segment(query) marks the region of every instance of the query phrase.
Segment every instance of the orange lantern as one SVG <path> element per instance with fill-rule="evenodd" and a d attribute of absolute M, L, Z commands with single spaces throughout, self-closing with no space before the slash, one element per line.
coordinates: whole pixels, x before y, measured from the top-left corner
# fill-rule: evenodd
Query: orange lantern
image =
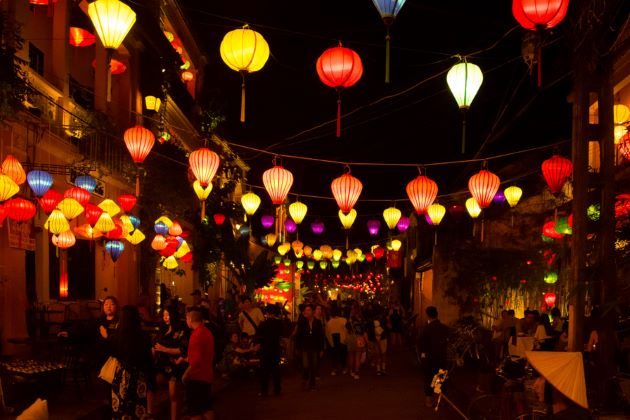
<path fill-rule="evenodd" d="M 498 190 L 500 185 L 500 180 L 498 176 L 491 172 L 485 169 L 472 176 L 469 180 L 469 189 L 472 195 L 481 209 L 488 207 L 492 201 Z"/>
<path fill-rule="evenodd" d="M 184 82 L 188 82 L 193 80 L 194 78 L 194 74 L 190 71 L 184 71 L 183 73 L 182 71 L 181 77 Z"/>
<path fill-rule="evenodd" d="M 331 186 L 332 193 L 342 213 L 347 214 L 351 211 L 359 198 L 362 191 L 363 186 L 360 180 L 351 175 L 349 168 L 347 166 L 347 172 L 332 181 Z"/>
<path fill-rule="evenodd" d="M 417 214 L 425 214 L 429 206 L 433 203 L 437 196 L 438 192 L 438 187 L 436 182 L 424 175 L 420 175 L 406 185 L 406 190 L 407 194 Z"/>
<path fill-rule="evenodd" d="M 179 222 L 175 221 L 174 220 L 171 226 L 168 231 L 170 236 L 179 236 L 182 234 L 183 230 Z"/>
<path fill-rule="evenodd" d="M 153 250 L 159 251 L 164 250 L 167 246 L 166 238 L 162 235 L 157 234 L 154 238 L 151 243 L 151 246 Z"/>
<path fill-rule="evenodd" d="M 134 162 L 138 164 L 142 164 L 150 152 L 155 142 L 155 136 L 150 130 L 142 126 L 138 125 L 137 126 L 127 129 L 124 134 L 124 142 Z"/>
<path fill-rule="evenodd" d="M 279 165 L 276 165 L 274 160 L 274 166 L 263 173 L 263 183 L 274 205 L 281 205 L 285 200 L 293 183 L 293 176 L 291 172 Z"/>
<path fill-rule="evenodd" d="M 3 174 L 8 176 L 18 185 L 22 185 L 26 180 L 26 174 L 20 162 L 12 155 L 7 155 L 5 159 L 2 164 L 1 169 Z"/>
<path fill-rule="evenodd" d="M 67 249 L 75 245 L 76 239 L 74 235 L 71 230 L 67 230 L 57 235 L 52 235 L 52 244 L 61 249 Z"/>
<path fill-rule="evenodd" d="M 209 185 L 216 174 L 220 163 L 220 158 L 218 154 L 206 148 L 202 148 L 190 153 L 189 162 L 191 169 L 195 177 L 204 188 Z"/>

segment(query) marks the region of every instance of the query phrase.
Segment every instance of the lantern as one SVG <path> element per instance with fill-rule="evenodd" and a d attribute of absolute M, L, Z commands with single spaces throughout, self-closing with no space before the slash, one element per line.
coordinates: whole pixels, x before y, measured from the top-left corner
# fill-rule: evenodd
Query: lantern
<path fill-rule="evenodd" d="M 401 211 L 394 207 L 391 207 L 386 209 L 383 213 L 383 217 L 386 223 L 390 230 L 392 230 L 396 228 L 396 226 L 402 215 Z"/>
<path fill-rule="evenodd" d="M 307 263 L 307 267 L 309 270 L 313 270 L 315 266 L 315 261 L 309 260 Z"/>
<path fill-rule="evenodd" d="M 319 78 L 324 84 L 337 90 L 338 97 L 337 102 L 337 116 L 336 137 L 339 138 L 341 134 L 341 94 L 344 89 L 352 86 L 360 80 L 363 72 L 363 66 L 359 55 L 351 49 L 343 47 L 340 42 L 338 46 L 325 50 L 323 54 L 319 57 L 316 64 L 316 68 Z"/>
<path fill-rule="evenodd" d="M 53 183 L 53 179 L 49 172 L 38 170 L 33 170 L 28 173 L 27 177 L 27 181 L 33 193 L 37 197 L 42 197 L 51 187 Z"/>
<path fill-rule="evenodd" d="M 244 194 L 241 198 L 241 203 L 247 215 L 252 216 L 257 210 L 261 202 L 260 198 L 256 193 L 251 192 Z"/>
<path fill-rule="evenodd" d="M 106 199 L 97 205 L 102 209 L 102 210 L 108 213 L 109 213 L 109 215 L 113 217 L 117 215 L 121 211 L 120 207 L 112 200 L 110 199 Z"/>
<path fill-rule="evenodd" d="M 396 252 L 400 250 L 402 246 L 402 242 L 400 241 L 401 240 L 395 239 L 391 241 L 391 244 L 392 250 Z"/>
<path fill-rule="evenodd" d="M 303 260 L 299 260 L 297 261 L 296 262 L 296 267 L 299 271 L 300 270 L 302 269 L 304 265 L 304 261 Z"/>
<path fill-rule="evenodd" d="M 407 194 L 418 215 L 426 213 L 427 208 L 431 205 L 437 196 L 438 190 L 437 184 L 431 179 L 424 175 L 420 175 L 406 185 L 406 190 Z"/>
<path fill-rule="evenodd" d="M 161 100 L 159 97 L 151 96 L 153 95 L 149 95 L 145 97 L 145 106 L 147 110 L 158 112 L 161 106 Z"/>
<path fill-rule="evenodd" d="M 146 238 L 144 234 L 138 229 L 135 229 L 132 234 L 128 235 L 126 239 L 129 242 L 133 245 L 136 245 L 142 242 Z"/>
<path fill-rule="evenodd" d="M 313 258 L 315 261 L 319 261 L 321 260 L 323 256 L 323 252 L 319 249 L 317 249 L 313 251 Z"/>
<path fill-rule="evenodd" d="M 181 73 L 181 77 L 182 81 L 187 82 L 192 81 L 194 78 L 194 73 L 191 71 L 186 70 Z"/>
<path fill-rule="evenodd" d="M 201 148 L 190 153 L 189 158 L 190 167 L 195 177 L 199 182 L 201 186 L 205 188 L 209 185 L 216 174 L 220 163 L 220 159 L 218 154 L 206 148 Z"/>
<path fill-rule="evenodd" d="M 89 203 L 85 205 L 84 215 L 86 220 L 89 225 L 94 226 L 98 221 L 103 212 L 101 208 L 93 204 Z"/>
<path fill-rule="evenodd" d="M 570 160 L 558 155 L 554 155 L 549 159 L 545 160 L 542 164 L 542 169 L 543 175 L 552 194 L 557 195 L 562 189 L 567 180 L 571 176 L 572 170 L 572 164 Z"/>
<path fill-rule="evenodd" d="M 372 262 L 374 258 L 374 254 L 370 253 L 366 253 L 368 254 L 365 254 L 365 258 L 368 263 Z"/>
<path fill-rule="evenodd" d="M 390 42 L 391 38 L 390 33 L 390 27 L 394 22 L 395 18 L 403 6 L 406 0 L 373 0 L 374 5 L 378 10 L 386 27 L 386 50 L 385 73 L 385 83 L 390 83 Z"/>
<path fill-rule="evenodd" d="M 117 200 L 121 207 L 125 213 L 128 213 L 133 209 L 137 202 L 137 197 L 131 194 L 123 194 L 118 197 Z"/>
<path fill-rule="evenodd" d="M 13 179 L 6 175 L 0 173 L 0 201 L 4 201 L 7 200 L 19 192 L 20 188 Z"/>
<path fill-rule="evenodd" d="M 441 222 L 446 213 L 446 208 L 438 203 L 435 203 L 429 206 L 427 210 L 427 214 L 431 222 L 434 226 L 438 226 Z"/>
<path fill-rule="evenodd" d="M 493 198 L 493 202 L 499 204 L 503 204 L 506 200 L 504 192 L 499 189 Z"/>
<path fill-rule="evenodd" d="M 223 214 L 219 213 L 215 213 L 213 216 L 214 221 L 217 226 L 222 226 L 224 223 L 226 219 L 226 216 Z"/>
<path fill-rule="evenodd" d="M 75 245 L 76 239 L 72 231 L 68 229 L 62 232 L 57 235 L 53 235 L 52 240 L 53 245 L 61 249 L 67 249 Z"/>
<path fill-rule="evenodd" d="M 291 249 L 291 245 L 287 242 L 283 242 L 285 243 L 280 244 L 277 249 L 278 249 L 278 253 L 282 256 L 286 255 Z"/>
<path fill-rule="evenodd" d="M 504 194 L 506 199 L 508 203 L 512 208 L 516 206 L 520 200 L 522 196 L 522 189 L 516 186 L 510 186 L 504 190 Z"/>
<path fill-rule="evenodd" d="M 117 50 L 135 22 L 136 18 L 136 14 L 131 8 L 121 1 L 117 0 L 97 0 L 88 4 L 88 14 L 103 45 L 106 49 Z"/>
<path fill-rule="evenodd" d="M 312 233 L 316 235 L 320 235 L 324 233 L 325 227 L 324 223 L 318 220 L 311 223 L 311 229 Z"/>
<path fill-rule="evenodd" d="M 60 210 L 57 209 L 53 210 L 44 224 L 44 228 L 54 235 L 58 235 L 62 232 L 69 230 L 70 228 L 68 221 Z"/>
<path fill-rule="evenodd" d="M 170 226 L 168 231 L 169 235 L 174 236 L 178 236 L 182 234 L 183 230 L 179 222 L 175 221 L 174 221 L 172 225 Z"/>
<path fill-rule="evenodd" d="M 565 236 L 564 235 L 563 233 L 559 233 L 556 229 L 556 223 L 554 220 L 550 220 L 543 225 L 543 236 L 545 236 L 551 239 L 560 239 Z"/>
<path fill-rule="evenodd" d="M 186 241 L 183 241 L 176 251 L 173 255 L 176 258 L 180 258 L 182 257 L 191 251 L 191 250 Z"/>
<path fill-rule="evenodd" d="M 58 207 L 64 215 L 68 220 L 72 220 L 79 216 L 84 210 L 84 208 L 76 199 L 68 197 L 63 199 L 59 204 Z"/>
<path fill-rule="evenodd" d="M 78 27 L 69 27 L 69 41 L 70 45 L 77 47 L 86 47 L 92 45 L 96 42 L 95 36 L 90 32 L 82 28 Z"/>
<path fill-rule="evenodd" d="M 155 141 L 155 137 L 151 131 L 143 126 L 138 125 L 126 130 L 124 134 L 124 142 L 133 160 L 137 164 L 142 164 L 150 152 L 154 145 Z"/>
<path fill-rule="evenodd" d="M 119 240 L 127 236 L 128 232 L 126 232 L 123 224 L 121 220 L 120 219 L 116 219 L 114 220 L 113 221 L 114 225 L 114 229 L 111 230 L 105 233 L 105 236 L 109 239 Z"/>
<path fill-rule="evenodd" d="M 306 245 L 303 249 L 304 254 L 306 257 L 310 257 L 312 254 L 313 250 L 311 246 Z"/>
<path fill-rule="evenodd" d="M 292 234 L 296 232 L 297 230 L 297 224 L 291 219 L 286 219 L 285 222 L 285 228 L 288 233 Z"/>
<path fill-rule="evenodd" d="M 340 209 L 344 214 L 348 214 L 353 208 L 360 196 L 363 186 L 360 180 L 351 175 L 347 167 L 348 172 L 337 178 L 332 181 L 331 186 L 332 193 Z"/>
<path fill-rule="evenodd" d="M 294 222 L 299 225 L 304 219 L 307 213 L 308 208 L 303 202 L 297 201 L 289 205 L 289 213 Z"/>
<path fill-rule="evenodd" d="M 291 172 L 274 163 L 274 166 L 263 173 L 263 183 L 274 205 L 281 205 L 284 201 L 293 183 L 293 176 Z"/>
<path fill-rule="evenodd" d="M 372 253 L 377 260 L 381 259 L 385 254 L 385 249 L 379 246 L 376 246 L 372 251 Z"/>
<path fill-rule="evenodd" d="M 547 284 L 554 284 L 556 283 L 558 279 L 558 275 L 557 272 L 546 272 L 544 276 L 544 282 Z"/>
<path fill-rule="evenodd" d="M 127 70 L 127 66 L 121 61 L 114 59 L 109 58 L 109 74 L 114 75 L 122 74 L 123 73 Z M 96 60 L 95 58 L 92 62 L 92 67 L 95 68 L 96 66 Z"/>
<path fill-rule="evenodd" d="M 63 198 L 63 196 L 58 192 L 50 188 L 39 200 L 40 205 L 45 213 L 49 213 L 52 212 Z"/>
<path fill-rule="evenodd" d="M 162 235 L 157 234 L 152 241 L 151 244 L 152 249 L 157 250 L 155 251 L 160 251 L 166 248 L 167 244 L 166 242 L 166 238 Z"/>
<path fill-rule="evenodd" d="M 26 174 L 20 162 L 12 155 L 7 155 L 1 166 L 2 173 L 7 176 L 11 178 L 17 185 L 22 185 L 26 180 Z"/>
<path fill-rule="evenodd" d="M 123 252 L 125 247 L 123 242 L 116 240 L 110 240 L 112 241 L 107 241 L 105 244 L 105 248 L 114 263 L 117 261 Z"/>
<path fill-rule="evenodd" d="M 326 261 L 320 261 L 319 263 L 320 269 L 325 270 L 327 268 L 328 264 L 328 262 Z"/>
<path fill-rule="evenodd" d="M 21 198 L 13 198 L 5 203 L 4 207 L 7 213 L 7 217 L 12 220 L 19 222 L 24 222 L 34 217 L 36 212 L 36 207 L 31 201 Z"/>
<path fill-rule="evenodd" d="M 129 232 L 133 232 L 135 228 L 131 222 L 131 221 L 128 215 L 124 215 L 120 216 L 120 221 L 122 222 L 124 230 L 129 233 Z"/>
<path fill-rule="evenodd" d="M 78 236 L 83 239 L 89 240 L 93 240 L 103 236 L 101 232 L 97 231 L 88 224 L 84 224 L 77 227 L 73 228 L 74 233 Z"/>
<path fill-rule="evenodd" d="M 480 215 L 482 210 L 478 203 L 477 202 L 474 197 L 468 198 L 465 204 L 466 208 L 471 218 L 475 219 L 476 218 Z"/>
<path fill-rule="evenodd" d="M 489 171 L 484 169 L 471 177 L 468 184 L 471 194 L 475 199 L 480 208 L 483 209 L 490 205 L 500 185 L 500 180 L 498 176 Z"/>
<path fill-rule="evenodd" d="M 265 235 L 265 239 L 268 246 L 273 247 L 275 244 L 277 239 L 277 235 L 273 233 L 268 233 L 270 234 Z"/>
<path fill-rule="evenodd" d="M 482 84 L 483 80 L 483 74 L 481 70 L 477 65 L 470 63 L 465 58 L 459 63 L 454 65 L 447 74 L 447 84 L 459 107 L 462 112 L 462 153 L 465 153 L 465 138 L 466 132 L 465 117 L 465 113 L 471 104 Z"/>
<path fill-rule="evenodd" d="M 274 224 L 275 220 L 274 216 L 265 214 L 267 215 L 261 215 L 261 225 L 262 225 L 264 229 L 270 229 Z"/>
<path fill-rule="evenodd" d="M 74 185 L 87 191 L 91 194 L 95 191 L 97 184 L 96 180 L 91 176 L 89 175 L 80 175 L 82 176 L 77 176 L 74 181 Z"/>
<path fill-rule="evenodd" d="M 367 225 L 368 231 L 371 236 L 377 236 L 379 232 L 380 228 L 380 221 L 376 220 L 368 220 Z"/>
<path fill-rule="evenodd" d="M 91 195 L 88 191 L 78 187 L 73 187 L 68 189 L 64 193 L 64 198 L 71 198 L 77 201 L 81 206 L 85 206 L 90 200 Z"/>
<path fill-rule="evenodd" d="M 221 42 L 220 49 L 221 58 L 229 68 L 240 73 L 242 78 L 241 95 L 241 110 L 240 121 L 245 123 L 245 78 L 246 74 L 255 72 L 261 70 L 269 58 L 270 52 L 268 44 L 261 34 L 251 29 L 246 24 L 243 28 L 234 30 L 227 33 Z"/>
<path fill-rule="evenodd" d="M 613 107 L 614 124 L 618 126 L 624 124 L 630 120 L 630 109 L 628 106 L 621 104 L 615 104 Z"/>
<path fill-rule="evenodd" d="M 199 200 L 203 202 L 204 201 L 208 198 L 213 188 L 213 186 L 210 182 L 206 188 L 202 187 L 198 179 L 193 182 L 193 188 L 195 193 Z"/>
<path fill-rule="evenodd" d="M 106 212 L 103 212 L 94 226 L 94 228 L 103 233 L 107 233 L 115 229 L 116 226 L 110 214 Z"/>
<path fill-rule="evenodd" d="M 170 270 L 174 270 L 175 269 L 178 267 L 178 263 L 175 257 L 174 256 L 170 256 L 166 258 L 165 258 L 162 264 L 163 264 L 164 267 Z"/>
<path fill-rule="evenodd" d="M 339 261 L 341 258 L 343 254 L 341 250 L 337 249 L 336 248 L 333 252 L 333 260 L 335 261 Z"/>
<path fill-rule="evenodd" d="M 544 301 L 549 308 L 550 306 L 550 308 L 555 306 L 556 300 L 557 297 L 555 293 L 551 292 L 548 292 L 544 294 Z"/>
<path fill-rule="evenodd" d="M 351 229 L 352 226 L 357 216 L 357 211 L 353 208 L 349 213 L 345 214 L 344 214 L 342 210 L 338 210 L 338 216 L 344 229 L 347 230 Z"/>
<path fill-rule="evenodd" d="M 410 224 L 410 220 L 407 216 L 402 216 L 399 220 L 396 227 L 400 233 L 403 233 L 409 228 Z"/>

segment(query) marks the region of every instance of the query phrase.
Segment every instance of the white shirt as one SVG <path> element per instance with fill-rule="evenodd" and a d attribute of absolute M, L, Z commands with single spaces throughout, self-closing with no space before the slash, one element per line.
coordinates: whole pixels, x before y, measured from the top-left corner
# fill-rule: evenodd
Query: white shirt
<path fill-rule="evenodd" d="M 256 329 L 243 313 L 242 311 L 239 315 L 239 325 L 241 326 L 242 332 L 252 336 L 256 334 Z M 256 327 L 259 326 L 262 321 L 264 321 L 264 316 L 261 310 L 257 307 L 253 307 L 247 312 L 252 320 L 256 325 Z"/>

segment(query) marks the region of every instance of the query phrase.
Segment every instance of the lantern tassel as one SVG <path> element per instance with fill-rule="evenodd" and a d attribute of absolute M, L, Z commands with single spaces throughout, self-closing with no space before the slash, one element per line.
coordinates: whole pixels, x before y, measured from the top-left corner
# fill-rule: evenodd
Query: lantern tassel
<path fill-rule="evenodd" d="M 339 94 L 337 102 L 337 113 L 336 132 L 336 137 L 340 139 L 341 133 L 341 97 Z"/>
<path fill-rule="evenodd" d="M 387 25 L 386 44 L 386 48 L 385 69 L 385 83 L 390 83 L 390 40 L 391 42 L 390 30 L 389 25 Z"/>
<path fill-rule="evenodd" d="M 241 112 L 240 119 L 241 123 L 244 123 L 245 121 L 246 116 L 245 112 L 246 102 L 246 95 L 245 76 L 243 72 L 240 74 L 242 75 L 241 96 Z"/>
<path fill-rule="evenodd" d="M 206 209 L 205 200 L 202 200 L 201 205 L 201 219 L 202 223 L 205 218 L 205 211 Z"/>

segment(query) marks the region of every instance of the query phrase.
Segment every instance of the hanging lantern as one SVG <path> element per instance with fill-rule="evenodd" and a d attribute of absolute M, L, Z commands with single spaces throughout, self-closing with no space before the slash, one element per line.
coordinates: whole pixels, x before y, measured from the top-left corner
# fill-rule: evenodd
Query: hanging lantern
<path fill-rule="evenodd" d="M 328 262 L 326 261 L 320 261 L 319 263 L 320 269 L 325 270 L 327 268 L 328 264 Z"/>
<path fill-rule="evenodd" d="M 160 221 L 154 224 L 154 230 L 156 234 L 163 235 L 168 235 L 168 232 L 169 228 L 164 222 Z M 171 224 L 172 226 L 172 221 Z"/>
<path fill-rule="evenodd" d="M 400 233 L 404 233 L 409 227 L 411 222 L 409 218 L 405 216 L 402 216 L 399 220 L 396 227 Z"/>
<path fill-rule="evenodd" d="M 284 202 L 289 191 L 293 183 L 293 176 L 291 172 L 274 163 L 274 167 L 265 171 L 263 174 L 263 183 L 274 205 L 280 205 Z"/>
<path fill-rule="evenodd" d="M 402 212 L 398 209 L 394 207 L 390 207 L 385 209 L 383 213 L 383 217 L 389 229 L 392 230 L 396 228 L 396 226 L 402 215 Z"/>
<path fill-rule="evenodd" d="M 136 196 L 129 194 L 123 194 L 125 195 L 120 195 L 117 199 L 118 202 L 125 213 L 129 213 L 135 206 L 137 202 L 137 200 Z"/>
<path fill-rule="evenodd" d="M 205 188 L 209 185 L 216 174 L 220 163 L 219 155 L 207 148 L 201 148 L 190 153 L 189 158 L 189 163 L 192 171 L 195 177 L 199 182 L 201 186 Z"/>
<path fill-rule="evenodd" d="M 289 243 L 285 242 L 281 244 L 280 244 L 277 249 L 278 249 L 278 253 L 282 256 L 286 255 L 291 249 L 291 245 Z"/>
<path fill-rule="evenodd" d="M 262 225 L 264 229 L 269 229 L 274 226 L 275 220 L 274 216 L 270 215 L 262 215 L 261 218 L 261 225 Z"/>
<path fill-rule="evenodd" d="M 193 188 L 196 195 L 200 201 L 205 201 L 209 196 L 213 188 L 213 186 L 210 182 L 206 188 L 202 187 L 198 179 L 193 182 Z"/>
<path fill-rule="evenodd" d="M 145 97 L 145 106 L 147 110 L 158 112 L 161 106 L 161 100 L 159 97 L 151 96 L 153 95 L 149 95 Z"/>
<path fill-rule="evenodd" d="M 249 73 L 257 72 L 263 68 L 269 57 L 270 53 L 269 47 L 266 41 L 260 33 L 250 29 L 246 24 L 243 28 L 234 30 L 227 33 L 222 40 L 220 47 L 221 58 L 229 68 L 240 73 L 242 78 L 241 95 L 241 108 L 240 121 L 245 123 L 245 76 Z"/>
<path fill-rule="evenodd" d="M 59 204 L 58 207 L 64 215 L 68 220 L 72 220 L 79 216 L 84 210 L 84 208 L 76 199 L 68 197 L 63 199 Z"/>
<path fill-rule="evenodd" d="M 471 218 L 475 219 L 476 218 L 480 215 L 482 210 L 478 203 L 477 202 L 474 197 L 468 198 L 465 204 L 466 208 Z"/>
<path fill-rule="evenodd" d="M 6 211 L 8 218 L 17 222 L 24 222 L 34 217 L 36 212 L 36 206 L 31 201 L 21 198 L 14 198 L 4 203 L 4 207 Z"/>
<path fill-rule="evenodd" d="M 342 210 L 338 210 L 338 216 L 344 229 L 346 230 L 350 230 L 357 216 L 357 211 L 354 209 L 350 210 L 347 214 L 344 214 Z"/>
<path fill-rule="evenodd" d="M 130 219 L 128 215 L 123 215 L 119 218 L 122 223 L 125 231 L 129 232 L 133 232 L 135 229 L 135 228 Z"/>
<path fill-rule="evenodd" d="M 117 261 L 123 252 L 125 247 L 123 242 L 116 240 L 110 240 L 112 241 L 107 241 L 105 244 L 105 248 L 114 263 Z"/>
<path fill-rule="evenodd" d="M 128 232 L 125 231 L 124 226 L 121 220 L 119 219 L 113 219 L 114 227 L 115 228 L 105 233 L 105 235 L 108 239 L 119 240 L 127 236 Z"/>
<path fill-rule="evenodd" d="M 307 213 L 308 208 L 303 202 L 297 201 L 289 205 L 289 213 L 294 222 L 299 225 L 304 219 Z"/>
<path fill-rule="evenodd" d="M 244 236 L 248 236 L 250 234 L 250 230 L 249 226 L 245 225 L 244 225 L 240 227 L 239 230 L 240 235 Z"/>
<path fill-rule="evenodd" d="M 484 169 L 471 177 L 468 184 L 470 192 L 475 199 L 480 208 L 483 209 L 490 205 L 500 185 L 500 180 L 498 176 L 489 171 Z"/>
<path fill-rule="evenodd" d="M 101 208 L 95 205 L 89 203 L 85 205 L 84 214 L 86 220 L 89 225 L 94 226 L 98 221 L 103 211 Z"/>
<path fill-rule="evenodd" d="M 420 175 L 407 184 L 406 191 L 409 198 L 417 214 L 422 214 L 426 213 L 427 208 L 431 205 L 437 196 L 438 192 L 438 186 L 433 180 L 424 175 Z"/>
<path fill-rule="evenodd" d="M 37 197 L 42 197 L 51 187 L 53 183 L 53 179 L 50 173 L 45 171 L 37 170 L 33 170 L 28 173 L 27 177 L 27 181 L 33 193 Z"/>
<path fill-rule="evenodd" d="M 132 234 L 128 235 L 126 238 L 128 242 L 129 242 L 133 245 L 137 245 L 143 241 L 144 241 L 146 237 L 145 236 L 139 229 L 135 229 Z"/>
<path fill-rule="evenodd" d="M 69 229 L 62 232 L 57 235 L 53 235 L 52 240 L 53 245 L 61 249 L 67 249 L 75 245 L 76 239 L 74 235 L 70 229 Z"/>
<path fill-rule="evenodd" d="M 275 244 L 277 239 L 277 235 L 273 233 L 268 233 L 270 234 L 265 235 L 265 239 L 267 244 L 269 247 L 273 247 Z"/>
<path fill-rule="evenodd" d="M 48 230 L 52 234 L 57 235 L 61 233 L 70 229 L 68 221 L 60 210 L 57 209 L 53 210 L 44 224 L 44 229 Z"/>
<path fill-rule="evenodd" d="M 134 228 L 135 229 L 139 228 L 139 227 L 141 223 L 140 219 L 137 216 L 133 215 L 128 215 L 129 219 L 131 222 Z"/>
<path fill-rule="evenodd" d="M 17 185 L 22 185 L 26 180 L 26 174 L 20 162 L 12 155 L 7 155 L 1 166 L 2 173 L 7 176 L 11 178 Z"/>
<path fill-rule="evenodd" d="M 542 169 L 543 175 L 552 194 L 557 195 L 562 189 L 567 180 L 571 176 L 572 170 L 572 164 L 570 160 L 558 155 L 554 155 L 549 159 L 545 160 L 542 164 Z"/>
<path fill-rule="evenodd" d="M 224 223 L 226 219 L 226 216 L 223 214 L 219 213 L 215 213 L 213 216 L 214 221 L 217 226 L 222 226 Z"/>
<path fill-rule="evenodd" d="M 548 292 L 544 294 L 544 301 L 549 308 L 551 308 L 555 306 L 556 300 L 557 297 L 555 293 L 551 292 Z"/>
<path fill-rule="evenodd" d="M 379 232 L 381 223 L 377 220 L 368 220 L 367 225 L 368 231 L 371 236 L 377 236 Z"/>
<path fill-rule="evenodd" d="M 344 214 L 348 214 L 353 208 L 360 196 L 363 186 L 360 180 L 351 175 L 349 168 L 347 168 L 348 172 L 337 178 L 332 181 L 331 186 L 332 193 L 340 209 Z"/>
<path fill-rule="evenodd" d="M 75 186 L 83 189 L 89 192 L 90 194 L 94 192 L 96 188 L 97 184 L 97 182 L 92 176 L 88 175 L 82 175 L 75 178 L 74 183 Z"/>
<path fill-rule="evenodd" d="M 386 27 L 386 50 L 385 73 L 385 83 L 390 83 L 390 43 L 391 39 L 390 32 L 390 28 L 399 12 L 403 6 L 406 0 L 373 0 L 373 2 L 380 14 Z"/>
<path fill-rule="evenodd" d="M 51 213 L 58 205 L 63 198 L 62 194 L 54 190 L 50 189 L 39 199 L 40 205 L 45 213 Z"/>
<path fill-rule="evenodd" d="M 138 125 L 126 130 L 124 134 L 124 142 L 133 160 L 137 164 L 142 164 L 150 152 L 154 145 L 155 141 L 155 137 L 151 131 L 143 126 Z"/>
<path fill-rule="evenodd" d="M 317 250 L 314 250 L 312 256 L 313 254 L 313 258 L 315 261 L 319 261 L 321 260 L 323 256 L 323 252 L 319 249 L 315 249 Z"/>
<path fill-rule="evenodd" d="M 556 224 L 555 220 L 550 220 L 543 225 L 543 236 L 545 236 L 552 239 L 560 239 L 564 237 L 564 234 L 557 231 L 556 228 Z"/>
<path fill-rule="evenodd" d="M 287 232 L 288 233 L 292 234 L 296 232 L 297 230 L 297 224 L 291 219 L 286 219 L 285 222 L 285 228 Z"/>
<path fill-rule="evenodd" d="M 175 221 L 174 220 L 171 226 L 170 226 L 168 231 L 169 235 L 174 236 L 179 236 L 182 234 L 183 230 L 179 222 Z"/>
<path fill-rule="evenodd" d="M 429 206 L 427 210 L 427 214 L 430 220 L 432 225 L 438 226 L 441 222 L 446 213 L 446 208 L 438 203 L 435 203 Z"/>
<path fill-rule="evenodd" d="M 166 239 L 163 235 L 157 234 L 152 241 L 151 244 L 152 249 L 157 250 L 155 251 L 160 251 L 166 248 L 167 244 Z"/>
<path fill-rule="evenodd" d="M 108 213 L 111 217 L 115 217 L 116 215 L 120 213 L 121 209 L 120 208 L 113 200 L 109 199 L 105 199 L 100 203 L 98 205 L 102 210 Z"/>
<path fill-rule="evenodd" d="M 385 249 L 379 246 L 376 246 L 372 251 L 372 253 L 377 260 L 382 259 L 385 254 Z"/>
<path fill-rule="evenodd" d="M 483 83 L 483 74 L 481 70 L 477 65 L 470 63 L 465 58 L 459 63 L 454 65 L 449 71 L 447 75 L 447 83 L 451 92 L 455 99 L 462 113 L 462 153 L 465 153 L 466 125 L 465 114 Z"/>
<path fill-rule="evenodd" d="M 522 189 L 516 186 L 512 186 L 505 189 L 504 192 L 505 197 L 508 203 L 512 208 L 516 206 L 520 200 L 522 196 Z"/>
<path fill-rule="evenodd" d="M 78 187 L 73 187 L 68 189 L 64 193 L 64 198 L 71 198 L 77 201 L 81 206 L 85 206 L 90 200 L 91 195 L 88 191 Z"/>
<path fill-rule="evenodd" d="M 311 229 L 312 233 L 316 235 L 320 235 L 324 233 L 325 227 L 324 223 L 318 220 L 311 223 Z"/>
<path fill-rule="evenodd" d="M 335 249 L 333 252 L 333 260 L 336 261 L 340 261 L 340 260 L 343 255 L 342 251 L 338 249 Z"/>
<path fill-rule="evenodd" d="M 341 94 L 344 89 L 352 86 L 359 81 L 363 73 L 363 66 L 359 55 L 351 49 L 343 47 L 340 42 L 338 46 L 325 50 L 323 54 L 318 58 L 316 65 L 316 70 L 321 81 L 326 85 L 336 89 L 338 97 L 337 102 L 337 117 L 336 136 L 338 139 L 341 135 Z"/>
<path fill-rule="evenodd" d="M 192 81 L 194 78 L 194 74 L 192 71 L 186 70 L 181 73 L 181 77 L 182 81 L 187 82 Z"/>
<path fill-rule="evenodd" d="M 92 240 L 99 238 L 103 236 L 103 234 L 88 224 L 84 224 L 77 227 L 73 228 L 74 234 L 81 239 Z"/>
<path fill-rule="evenodd" d="M 391 241 L 391 247 L 393 251 L 397 252 L 401 249 L 402 245 L 402 243 L 399 239 L 395 239 Z"/>
<path fill-rule="evenodd" d="M 106 212 L 103 212 L 94 226 L 95 229 L 105 234 L 115 229 L 116 226 L 110 214 Z"/>
<path fill-rule="evenodd" d="M 303 260 L 299 260 L 297 261 L 296 262 L 296 267 L 299 271 L 300 270 L 302 269 L 304 265 L 304 261 Z"/>
<path fill-rule="evenodd" d="M 76 47 L 86 47 L 92 45 L 96 42 L 95 36 L 90 32 L 82 28 L 78 27 L 69 27 L 69 44 Z"/>
<path fill-rule="evenodd" d="M 244 194 L 241 198 L 241 203 L 244 209 L 246 214 L 250 216 L 254 215 L 258 208 L 261 202 L 260 198 L 256 193 L 251 192 Z"/>
<path fill-rule="evenodd" d="M 173 255 L 174 257 L 179 259 L 191 251 L 191 250 L 186 241 L 183 241 L 176 251 Z"/>
<path fill-rule="evenodd" d="M 5 201 L 7 200 L 19 192 L 20 188 L 13 179 L 6 175 L 0 173 L 0 201 Z"/>
<path fill-rule="evenodd" d="M 165 258 L 162 264 L 163 264 L 164 267 L 170 270 L 174 270 L 175 269 L 178 267 L 178 263 L 175 257 L 174 256 L 170 256 L 166 258 Z"/>
<path fill-rule="evenodd" d="M 315 261 L 309 260 L 307 263 L 307 267 L 309 270 L 313 270 L 315 266 Z"/>
<path fill-rule="evenodd" d="M 366 253 L 368 254 L 365 254 L 365 258 L 368 263 L 372 262 L 374 259 L 374 254 L 370 253 Z"/>
<path fill-rule="evenodd" d="M 303 249 L 304 254 L 306 257 L 310 257 L 312 254 L 313 250 L 311 246 L 306 245 Z"/>
<path fill-rule="evenodd" d="M 121 1 L 117 0 L 97 0 L 88 4 L 88 14 L 103 45 L 106 49 L 117 50 L 135 22 L 136 18 L 136 14 L 131 8 Z"/>
<path fill-rule="evenodd" d="M 340 263 L 339 261 L 332 261 L 331 264 L 333 268 L 337 269 L 339 267 Z"/>
<path fill-rule="evenodd" d="M 557 272 L 546 272 L 544 276 L 544 282 L 547 284 L 554 284 L 556 283 L 558 279 L 558 275 Z"/>

